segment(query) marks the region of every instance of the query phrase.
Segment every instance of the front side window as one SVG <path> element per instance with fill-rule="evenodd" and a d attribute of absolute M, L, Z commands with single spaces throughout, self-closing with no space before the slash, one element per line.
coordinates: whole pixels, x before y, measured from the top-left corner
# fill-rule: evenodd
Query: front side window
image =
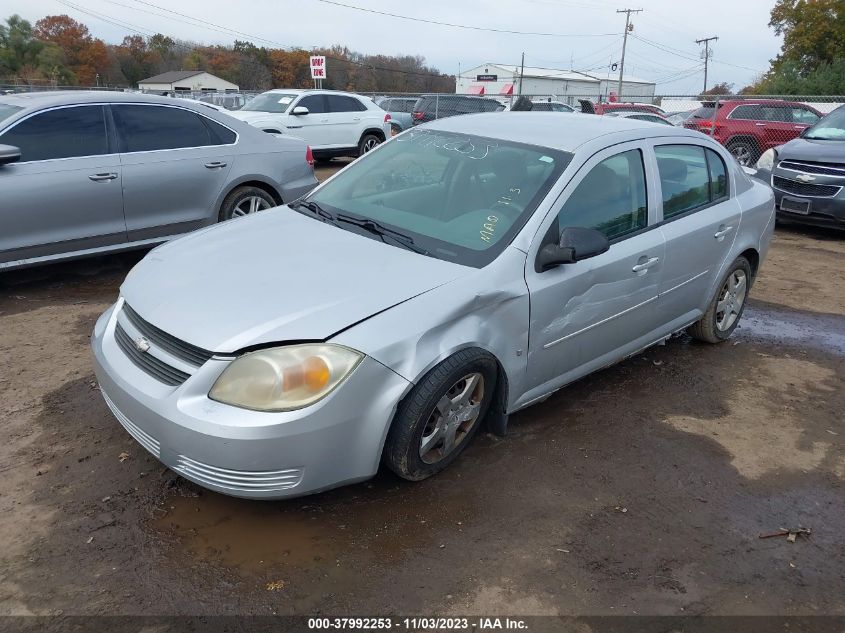
<path fill-rule="evenodd" d="M 327 112 L 323 95 L 311 95 L 304 97 L 297 103 L 297 107 L 303 107 L 307 108 L 310 114 L 322 114 Z"/>
<path fill-rule="evenodd" d="M 0 143 L 18 147 L 21 151 L 21 162 L 101 155 L 110 153 L 103 105 L 60 108 L 34 115 L 22 121 L 0 136 Z"/>
<path fill-rule="evenodd" d="M 140 105 L 114 105 L 112 109 L 121 139 L 121 152 L 137 152 L 198 147 L 219 144 L 199 115 L 191 111 L 173 107 Z"/>
<path fill-rule="evenodd" d="M 567 199 L 558 215 L 558 227 L 560 231 L 569 227 L 593 228 L 603 233 L 611 240 L 647 227 L 647 200 L 645 175 L 641 150 L 630 150 L 604 159 L 592 168 Z"/>
<path fill-rule="evenodd" d="M 667 220 L 707 205 L 727 195 L 727 181 L 725 165 L 720 156 L 711 150 L 696 145 L 663 145 L 655 148 L 655 153 L 661 185 L 663 205 L 663 217 Z"/>
<path fill-rule="evenodd" d="M 571 154 L 556 150 L 464 134 L 413 128 L 348 167 L 306 199 L 317 204 L 335 217 L 344 216 L 373 221 L 411 237 L 415 246 L 428 252 L 430 256 L 479 268 L 492 261 L 510 242 L 534 211 L 571 159 Z M 338 228 L 373 236 L 343 220 L 337 222 Z M 384 239 L 392 245 L 396 240 Z"/>

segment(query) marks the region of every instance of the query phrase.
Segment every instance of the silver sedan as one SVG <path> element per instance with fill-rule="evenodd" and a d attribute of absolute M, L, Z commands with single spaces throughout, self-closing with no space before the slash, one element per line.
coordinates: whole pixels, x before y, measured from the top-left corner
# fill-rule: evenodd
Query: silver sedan
<path fill-rule="evenodd" d="M 297 204 L 201 231 L 154 249 L 127 277 L 118 300 L 97 322 L 92 340 L 96 371 L 106 402 L 125 429 L 150 452 L 182 476 L 221 493 L 254 498 L 281 498 L 311 493 L 371 477 L 382 463 L 405 479 L 420 480 L 441 471 L 463 451 L 481 425 L 503 434 L 509 414 L 540 401 L 563 386 L 686 329 L 694 337 L 714 344 L 726 340 L 738 324 L 752 283 L 767 252 L 775 223 L 771 189 L 749 178 L 721 146 L 699 133 L 616 118 L 575 114 L 507 113 L 448 118 L 401 134 L 329 179 Z"/>
<path fill-rule="evenodd" d="M 298 139 L 272 137 L 205 104 L 143 95 L 95 91 L 30 93 L 0 96 L 0 266 L 0 270 L 149 246 L 219 221 L 264 210 L 301 197 L 316 185 L 309 147 Z"/>

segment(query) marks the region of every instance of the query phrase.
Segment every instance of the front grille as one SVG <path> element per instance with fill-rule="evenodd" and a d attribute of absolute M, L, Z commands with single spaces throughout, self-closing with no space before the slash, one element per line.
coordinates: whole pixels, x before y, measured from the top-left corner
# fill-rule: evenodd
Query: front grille
<path fill-rule="evenodd" d="M 270 492 L 286 490 L 293 488 L 301 483 L 304 473 L 302 469 L 290 469 L 270 471 L 243 471 L 220 468 L 203 463 L 182 455 L 178 455 L 176 465 L 171 468 L 177 472 L 198 483 L 225 489 L 234 492 Z"/>
<path fill-rule="evenodd" d="M 826 175 L 837 177 L 845 177 L 845 164 L 827 163 L 805 162 L 792 161 L 788 160 L 783 160 L 778 165 L 779 168 L 789 170 L 813 174 Z"/>
<path fill-rule="evenodd" d="M 148 352 L 141 352 L 119 323 L 115 326 L 115 339 L 118 345 L 134 364 L 144 371 L 165 384 L 172 386 L 178 386 L 185 382 L 190 375 L 163 362 Z"/>
<path fill-rule="evenodd" d="M 773 176 L 773 186 L 780 190 L 800 196 L 819 197 L 834 197 L 843 187 L 837 186 L 805 183 L 777 176 Z"/>
<path fill-rule="evenodd" d="M 124 304 L 123 311 L 130 322 L 147 340 L 166 351 L 175 357 L 189 364 L 200 367 L 212 357 L 213 353 L 185 342 L 159 329 L 146 321 L 131 308 L 128 304 Z"/>

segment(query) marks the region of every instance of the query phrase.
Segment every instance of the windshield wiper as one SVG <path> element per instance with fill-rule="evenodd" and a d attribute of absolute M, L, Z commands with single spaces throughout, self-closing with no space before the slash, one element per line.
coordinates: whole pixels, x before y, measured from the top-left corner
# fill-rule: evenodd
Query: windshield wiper
<path fill-rule="evenodd" d="M 387 227 L 371 219 L 358 218 L 343 214 L 338 214 L 334 219 L 339 222 L 344 222 L 361 228 L 385 241 L 385 238 L 391 238 L 397 245 L 417 253 L 427 255 L 428 251 L 420 247 L 416 246 L 412 237 L 404 233 Z"/>
<path fill-rule="evenodd" d="M 317 203 L 313 201 L 300 200 L 288 205 L 295 209 L 304 208 L 325 221 L 332 224 L 337 225 L 335 218 L 330 212 L 326 210 Z"/>

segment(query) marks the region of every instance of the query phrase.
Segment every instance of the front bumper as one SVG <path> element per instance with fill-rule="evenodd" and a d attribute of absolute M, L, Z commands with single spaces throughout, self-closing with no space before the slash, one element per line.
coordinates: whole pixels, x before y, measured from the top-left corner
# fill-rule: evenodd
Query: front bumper
<path fill-rule="evenodd" d="M 251 411 L 209 400 L 207 393 L 230 360 L 211 358 L 182 384 L 175 387 L 163 384 L 131 362 L 113 337 L 120 302 L 100 316 L 91 339 L 95 370 L 103 396 L 117 419 L 139 443 L 172 470 L 202 486 L 228 495 L 250 498 L 273 499 L 305 495 L 371 477 L 377 471 L 383 443 L 398 401 L 411 385 L 399 375 L 366 356 L 343 384 L 321 401 L 298 411 L 274 413 Z"/>
<path fill-rule="evenodd" d="M 845 188 L 833 197 L 800 196 L 780 189 L 773 185 L 772 172 L 768 170 L 757 170 L 755 177 L 772 187 L 775 197 L 775 206 L 778 221 L 845 230 Z M 781 201 L 785 197 L 795 200 L 810 201 L 810 211 L 807 215 L 781 210 Z M 788 175 L 779 173 L 777 175 Z"/>

